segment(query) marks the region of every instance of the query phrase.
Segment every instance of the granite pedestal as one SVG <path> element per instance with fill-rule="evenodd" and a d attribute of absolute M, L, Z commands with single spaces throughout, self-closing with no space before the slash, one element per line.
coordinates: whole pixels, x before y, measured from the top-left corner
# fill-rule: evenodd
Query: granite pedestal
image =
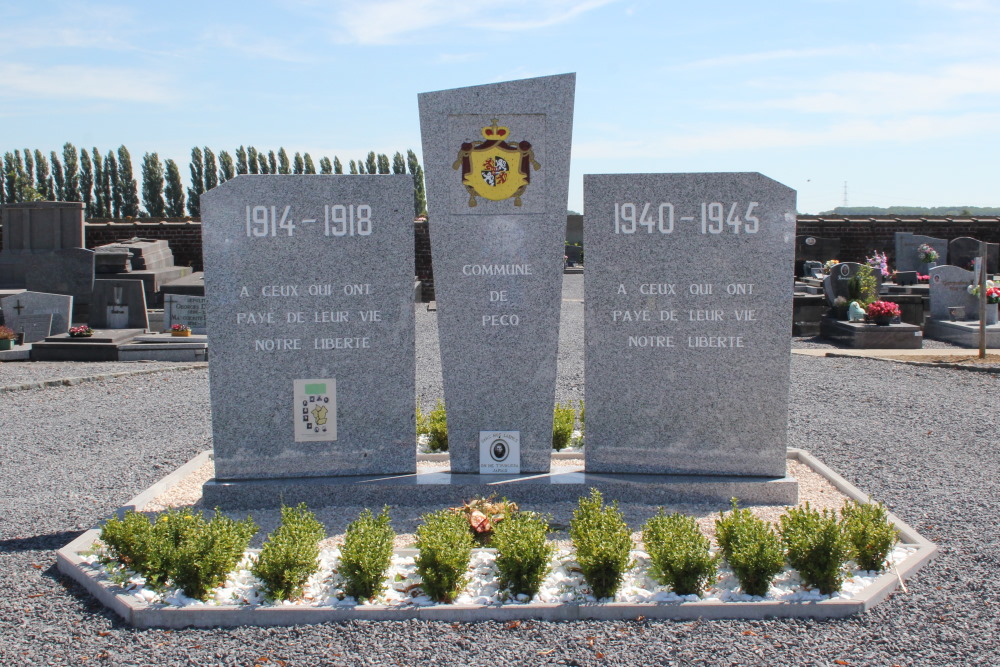
<path fill-rule="evenodd" d="M 923 335 L 919 326 L 904 323 L 884 325 L 850 322 L 825 316 L 820 323 L 821 336 L 834 342 L 854 348 L 875 349 L 920 349 L 922 345 Z"/>

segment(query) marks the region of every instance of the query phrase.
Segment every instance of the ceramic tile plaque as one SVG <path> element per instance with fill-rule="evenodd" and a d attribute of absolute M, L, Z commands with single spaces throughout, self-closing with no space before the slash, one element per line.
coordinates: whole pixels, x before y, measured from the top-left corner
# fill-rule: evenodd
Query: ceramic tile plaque
<path fill-rule="evenodd" d="M 410 175 L 243 175 L 202 195 L 207 329 L 213 346 L 209 364 L 216 476 L 219 480 L 413 473 L 416 465 L 413 281 L 413 184 Z"/>
<path fill-rule="evenodd" d="M 707 173 L 703 174 L 637 174 L 584 176 L 587 273 L 585 282 L 586 468 L 591 472 L 735 475 L 783 477 L 785 466 L 795 230 L 795 191 L 757 173 Z"/>
<path fill-rule="evenodd" d="M 485 467 L 515 466 L 513 447 L 502 463 L 481 458 L 480 432 L 517 433 L 520 472 L 547 472 L 550 461 L 575 75 L 569 74 L 420 94 L 419 103 L 441 354 L 452 471 L 477 474 Z"/>

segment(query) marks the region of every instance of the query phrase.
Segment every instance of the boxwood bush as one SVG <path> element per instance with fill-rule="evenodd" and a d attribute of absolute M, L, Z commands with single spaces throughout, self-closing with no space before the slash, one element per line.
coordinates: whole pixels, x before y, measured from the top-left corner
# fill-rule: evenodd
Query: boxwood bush
<path fill-rule="evenodd" d="M 632 545 L 630 531 L 616 503 L 604 507 L 602 494 L 592 487 L 590 497 L 581 497 L 570 523 L 570 536 L 576 551 L 576 556 L 586 581 L 597 599 L 614 597 L 621 584 L 625 572 L 634 564 L 629 555 Z"/>
<path fill-rule="evenodd" d="M 852 556 L 860 570 L 881 571 L 885 568 L 887 558 L 898 539 L 898 529 L 889 521 L 887 509 L 881 504 L 848 502 L 842 509 L 842 513 L 844 528 L 852 548 Z"/>
<path fill-rule="evenodd" d="M 498 580 L 501 589 L 508 589 L 512 597 L 522 594 L 532 597 L 536 595 L 549 569 L 549 563 L 555 548 L 547 542 L 548 522 L 544 516 L 533 512 L 517 512 L 495 526 L 491 544 L 497 549 L 496 564 L 499 573 Z"/>
<path fill-rule="evenodd" d="M 784 569 L 785 560 L 780 539 L 768 523 L 756 517 L 748 509 L 739 509 L 737 500 L 732 498 L 732 511 L 727 515 L 724 511 L 716 523 L 716 540 L 726 559 L 740 583 L 741 587 L 746 594 L 765 597 L 775 576 Z"/>
<path fill-rule="evenodd" d="M 252 569 L 253 574 L 262 581 L 268 596 L 276 600 L 285 600 L 300 596 L 305 583 L 318 569 L 319 543 L 325 536 L 325 529 L 303 502 L 295 508 L 285 506 L 281 507 L 281 524 L 268 538 L 262 548 Z"/>
<path fill-rule="evenodd" d="M 830 510 L 816 511 L 807 502 L 804 506 L 790 508 L 780 519 L 781 538 L 786 551 L 789 564 L 799 572 L 805 584 L 818 590 L 826 595 L 839 591 L 843 583 L 845 563 L 851 552 L 850 544 L 835 511 Z"/>
<path fill-rule="evenodd" d="M 710 554 L 711 541 L 702 534 L 694 518 L 676 512 L 667 516 L 661 507 L 657 514 L 646 522 L 642 530 L 644 547 L 650 558 L 649 574 L 655 581 L 670 588 L 678 595 L 701 594 L 716 575 L 719 557 Z"/>
<path fill-rule="evenodd" d="M 416 543 L 418 550 L 416 561 L 417 571 L 423 580 L 422 589 L 432 599 L 439 602 L 451 602 L 462 590 L 467 582 L 467 575 L 473 542 L 465 516 L 446 509 L 422 515 L 423 523 L 417 527 Z"/>
<path fill-rule="evenodd" d="M 338 570 L 346 582 L 344 587 L 345 593 L 360 601 L 373 599 L 381 593 L 385 586 L 387 571 L 391 563 L 395 534 L 391 526 L 388 507 L 384 507 L 378 516 L 374 516 L 370 509 L 366 509 L 348 526 L 342 548 Z"/>

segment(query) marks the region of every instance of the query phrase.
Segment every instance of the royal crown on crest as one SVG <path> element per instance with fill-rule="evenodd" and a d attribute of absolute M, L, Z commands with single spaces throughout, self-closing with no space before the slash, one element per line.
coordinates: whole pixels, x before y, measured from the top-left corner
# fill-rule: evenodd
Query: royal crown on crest
<path fill-rule="evenodd" d="M 498 119 L 494 118 L 492 121 L 492 125 L 483 127 L 481 131 L 484 138 L 489 141 L 498 140 L 506 140 L 509 136 L 509 128 L 504 126 L 498 126 Z"/>

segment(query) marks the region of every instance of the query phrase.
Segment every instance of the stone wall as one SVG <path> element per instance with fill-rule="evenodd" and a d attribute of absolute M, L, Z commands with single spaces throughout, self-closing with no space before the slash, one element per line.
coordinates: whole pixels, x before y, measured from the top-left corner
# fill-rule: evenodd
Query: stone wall
<path fill-rule="evenodd" d="M 415 268 L 416 278 L 422 282 L 422 301 L 431 301 L 435 299 L 433 272 L 431 260 L 431 248 L 429 226 L 426 219 L 417 219 L 414 224 L 415 262 Z"/>
<path fill-rule="evenodd" d="M 92 249 L 99 246 L 135 237 L 153 240 L 167 240 L 174 257 L 174 263 L 178 266 L 190 266 L 195 271 L 203 271 L 201 240 L 201 222 L 182 219 L 167 219 L 155 221 L 113 221 L 92 219 L 86 223 L 86 247 Z"/>

